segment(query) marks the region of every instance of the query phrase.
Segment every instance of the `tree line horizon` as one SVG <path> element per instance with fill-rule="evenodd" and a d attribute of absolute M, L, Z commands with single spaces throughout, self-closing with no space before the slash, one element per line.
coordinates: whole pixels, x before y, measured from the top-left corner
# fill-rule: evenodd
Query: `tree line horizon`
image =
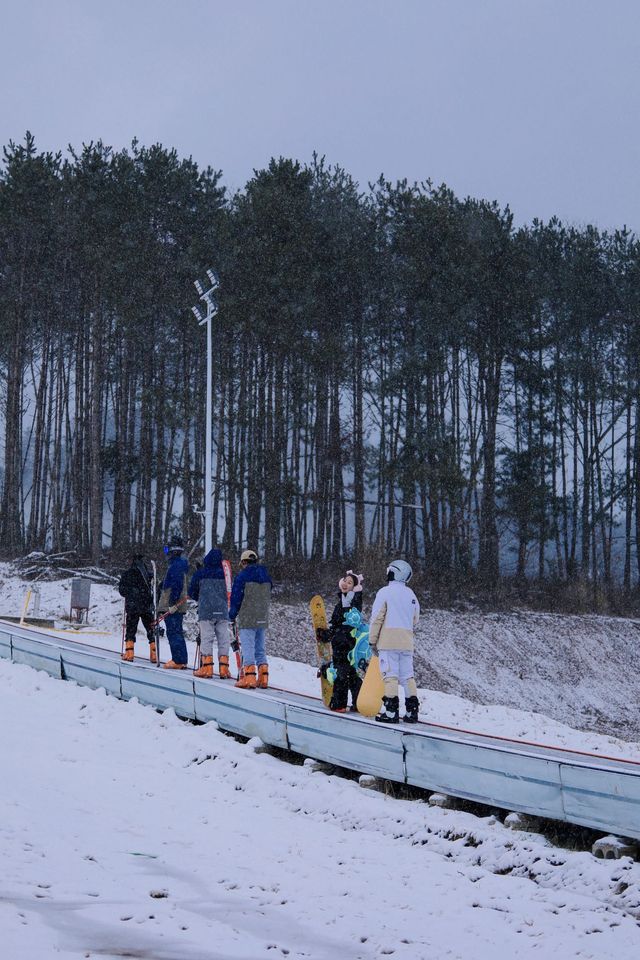
<path fill-rule="evenodd" d="M 0 171 L 0 380 L 4 458 L 0 506 L 0 541 L 7 556 L 33 549 L 75 549 L 97 561 L 108 548 L 119 557 L 135 543 L 156 550 L 175 531 L 194 543 L 202 533 L 205 445 L 205 336 L 191 314 L 195 281 L 212 266 L 221 278 L 213 332 L 213 511 L 219 543 L 230 551 L 251 543 L 267 561 L 316 562 L 392 552 L 414 560 L 429 579 L 494 584 L 507 572 L 519 581 L 589 581 L 631 595 L 640 574 L 640 243 L 632 232 L 565 225 L 555 218 L 515 227 L 510 209 L 484 199 L 458 198 L 445 184 L 378 181 L 363 191 L 345 170 L 314 155 L 310 162 L 275 158 L 232 195 L 221 185 L 221 174 L 158 144 L 115 151 L 99 141 L 67 153 L 40 152 L 29 132 L 21 144 L 9 142 Z"/>

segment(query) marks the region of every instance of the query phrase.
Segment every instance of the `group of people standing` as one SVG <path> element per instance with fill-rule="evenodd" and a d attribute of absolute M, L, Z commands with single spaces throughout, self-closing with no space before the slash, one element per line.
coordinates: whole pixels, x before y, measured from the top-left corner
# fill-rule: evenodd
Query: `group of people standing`
<path fill-rule="evenodd" d="M 234 579 L 225 576 L 222 552 L 216 548 L 208 552 L 201 567 L 188 580 L 189 567 L 181 540 L 175 537 L 166 549 L 170 560 L 160 587 L 157 606 L 153 591 L 153 575 L 142 553 L 136 552 L 129 567 L 120 578 L 119 591 L 125 601 L 124 642 L 122 659 L 133 661 L 136 632 L 140 619 L 147 634 L 150 660 L 156 664 L 158 658 L 156 631 L 160 619 L 164 623 L 172 657 L 163 665 L 164 669 L 187 669 L 188 659 L 183 624 L 188 598 L 197 602 L 201 661 L 194 675 L 205 679 L 214 677 L 213 640 L 217 641 L 219 677 L 230 680 L 229 659 L 230 644 L 237 632 L 242 658 L 242 670 L 235 686 L 248 689 L 267 687 L 269 679 L 266 640 L 272 582 L 266 567 L 259 563 L 256 552 L 250 549 L 243 551 L 240 561 L 240 570 Z"/>
<path fill-rule="evenodd" d="M 150 661 L 157 663 L 156 629 L 160 618 L 164 621 L 172 658 L 163 665 L 165 669 L 186 669 L 188 658 L 183 629 L 183 620 L 189 598 L 197 602 L 200 645 L 200 664 L 194 675 L 205 679 L 215 677 L 213 643 L 215 638 L 218 654 L 218 677 L 231 680 L 229 665 L 230 645 L 237 636 L 240 646 L 242 668 L 235 686 L 246 689 L 268 688 L 269 678 L 266 641 L 272 583 L 267 568 L 259 562 L 255 550 L 247 549 L 241 555 L 239 572 L 231 582 L 230 565 L 226 575 L 222 552 L 215 548 L 208 552 L 203 563 L 188 581 L 189 567 L 181 540 L 174 538 L 167 548 L 169 563 L 155 604 L 152 573 L 141 552 L 134 553 L 130 568 L 121 576 L 119 591 L 125 599 L 124 645 L 122 659 L 134 660 L 134 647 L 138 621 L 142 621 L 148 637 Z M 384 687 L 382 706 L 376 720 L 385 723 L 399 723 L 399 686 L 403 687 L 405 698 L 404 722 L 417 722 L 419 705 L 413 667 L 414 631 L 420 615 L 420 606 L 416 595 L 408 585 L 412 575 L 412 567 L 405 560 L 393 560 L 387 568 L 387 584 L 377 592 L 373 604 L 369 633 L 370 647 L 379 655 Z M 352 629 L 344 618 L 352 610 L 362 611 L 363 577 L 349 569 L 340 579 L 338 599 L 331 616 L 328 629 L 318 631 L 318 639 L 331 641 L 335 678 L 329 710 L 346 713 L 349 699 L 354 710 L 362 681 L 350 656 L 355 641 Z"/>
<path fill-rule="evenodd" d="M 413 666 L 414 634 L 420 615 L 420 605 L 415 593 L 408 585 L 412 575 L 412 567 L 405 560 L 393 560 L 387 568 L 387 584 L 378 591 L 374 599 L 369 630 L 369 643 L 374 654 L 378 654 L 384 685 L 384 693 L 380 712 L 375 719 L 384 723 L 399 723 L 399 686 L 403 687 L 405 698 L 404 722 L 414 723 L 418 721 L 419 704 Z M 335 712 L 347 712 L 349 695 L 351 695 L 351 709 L 355 709 L 362 681 L 350 656 L 355 640 L 352 629 L 345 621 L 346 616 L 353 608 L 362 612 L 363 592 L 363 577 L 349 569 L 338 582 L 339 594 L 327 630 L 318 630 L 318 639 L 332 642 L 333 666 L 336 672 L 329 709 Z"/>

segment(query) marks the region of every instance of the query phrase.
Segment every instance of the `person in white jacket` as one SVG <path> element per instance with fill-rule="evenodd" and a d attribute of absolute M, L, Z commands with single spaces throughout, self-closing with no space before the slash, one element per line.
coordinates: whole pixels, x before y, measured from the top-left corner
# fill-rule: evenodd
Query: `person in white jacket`
<path fill-rule="evenodd" d="M 414 723 L 418 721 L 419 705 L 413 667 L 414 631 L 420 615 L 419 601 L 408 583 L 412 575 L 412 568 L 405 560 L 394 560 L 387 568 L 387 585 L 379 590 L 374 600 L 371 617 L 369 640 L 373 650 L 379 652 L 381 673 L 384 681 L 384 693 L 381 711 L 375 718 L 378 722 L 399 723 L 399 705 L 398 688 L 401 683 L 405 694 L 405 711 L 404 722 Z"/>

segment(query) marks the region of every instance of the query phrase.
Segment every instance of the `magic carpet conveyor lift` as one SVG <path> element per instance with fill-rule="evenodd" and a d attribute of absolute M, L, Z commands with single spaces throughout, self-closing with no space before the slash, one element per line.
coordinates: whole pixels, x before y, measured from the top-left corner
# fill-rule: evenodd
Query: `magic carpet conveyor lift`
<path fill-rule="evenodd" d="M 222 730 L 260 739 L 266 744 L 362 773 L 533 816 L 576 824 L 640 841 L 640 761 L 613 758 L 423 723 L 416 725 L 382 725 L 355 714 L 332 714 L 315 698 L 273 688 L 245 692 L 226 681 L 196 679 L 190 671 L 164 671 L 146 662 L 123 662 L 118 654 L 46 632 L 0 620 L 0 657 L 44 671 L 49 675 L 95 689 L 101 688 L 123 700 L 134 698 L 159 710 L 172 708 L 179 717 L 202 722 L 215 721 Z"/>

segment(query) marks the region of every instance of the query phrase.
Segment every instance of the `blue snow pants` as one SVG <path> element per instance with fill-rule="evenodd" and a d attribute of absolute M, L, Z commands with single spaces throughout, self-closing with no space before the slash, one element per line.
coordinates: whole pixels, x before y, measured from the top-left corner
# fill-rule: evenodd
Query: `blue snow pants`
<path fill-rule="evenodd" d="M 188 660 L 187 647 L 184 639 L 183 628 L 183 620 L 184 614 L 177 612 L 166 617 L 164 621 L 166 628 L 168 642 L 170 647 L 172 660 L 178 664 L 187 664 Z"/>

